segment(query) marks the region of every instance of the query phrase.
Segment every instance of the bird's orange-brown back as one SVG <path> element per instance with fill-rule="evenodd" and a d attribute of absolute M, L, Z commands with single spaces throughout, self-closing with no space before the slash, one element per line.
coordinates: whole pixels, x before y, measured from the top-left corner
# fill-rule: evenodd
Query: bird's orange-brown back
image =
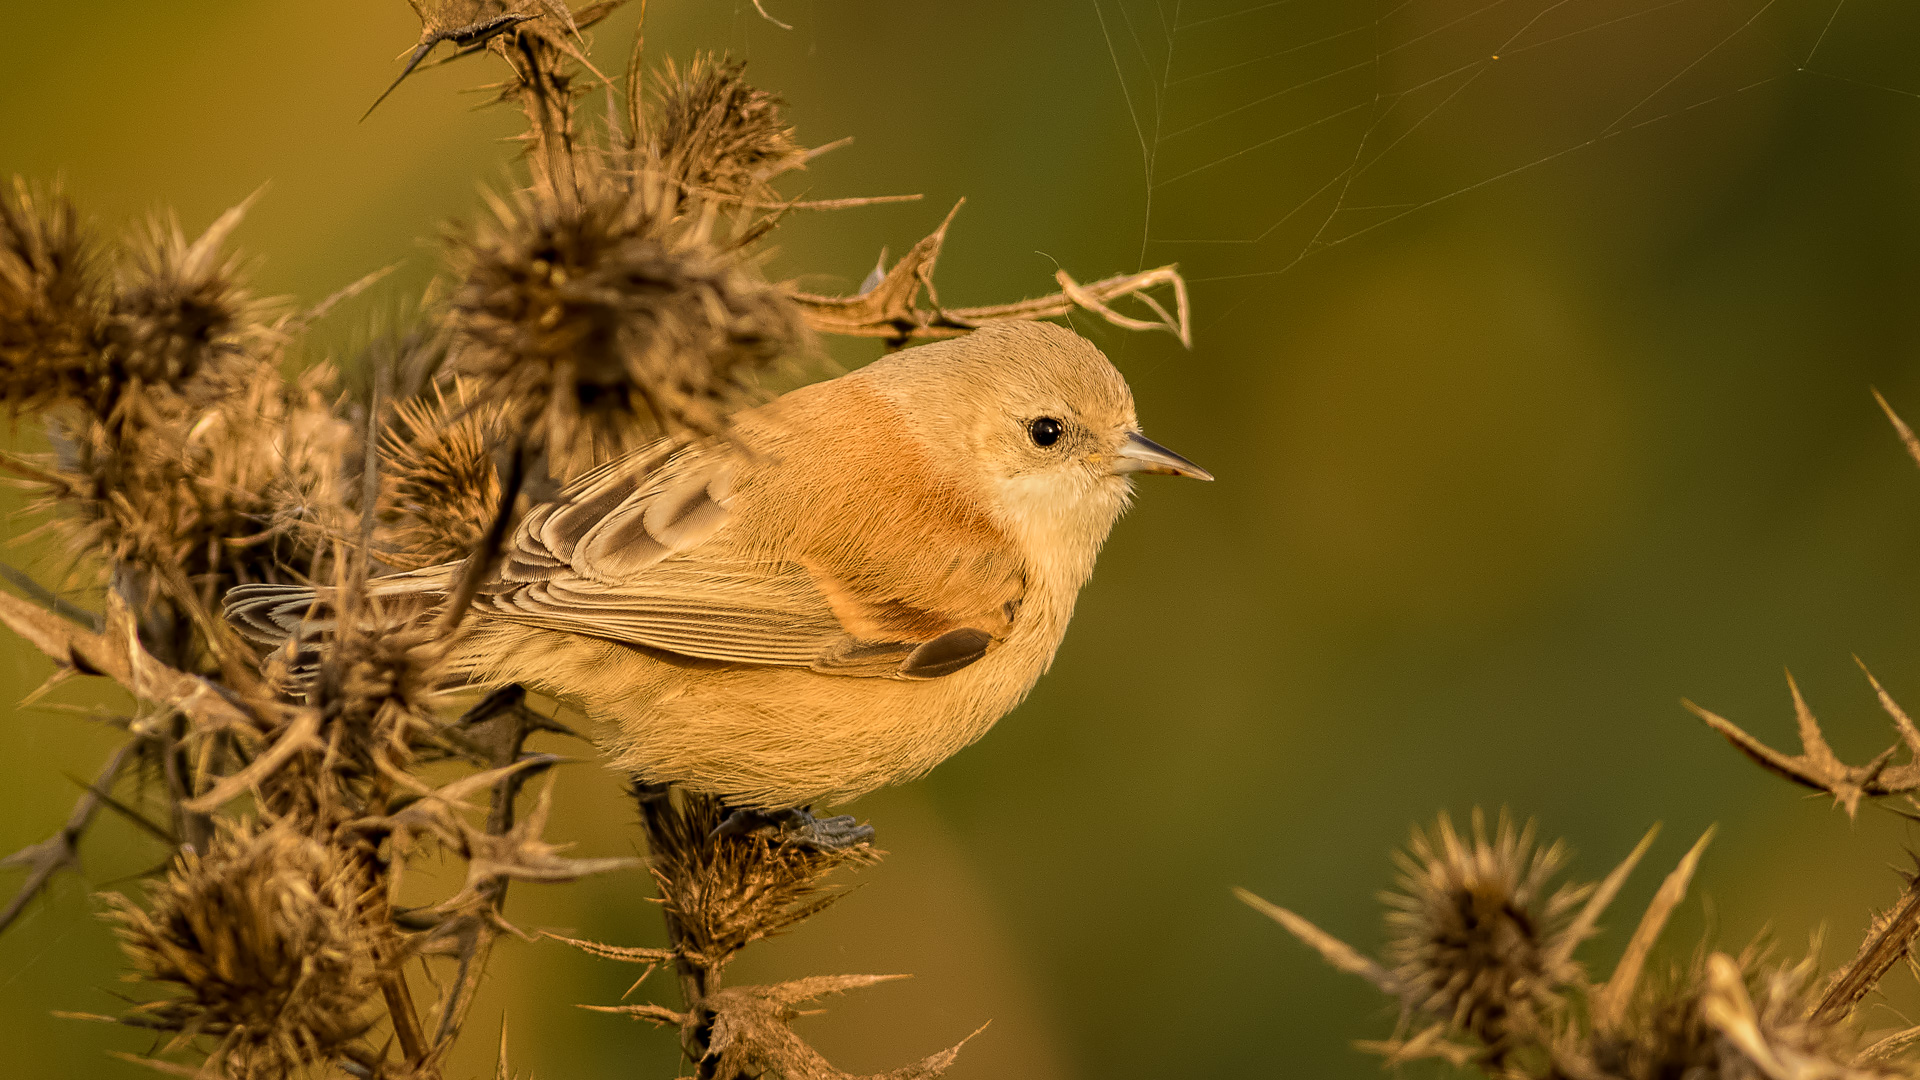
<path fill-rule="evenodd" d="M 742 419 L 738 437 L 752 459 L 735 491 L 733 509 L 741 531 L 725 539 L 765 557 L 797 560 L 817 578 L 839 617 L 855 637 L 877 640 L 926 640 L 964 624 L 1001 634 L 1024 588 L 1024 561 L 1012 538 L 986 512 L 988 492 L 963 458 L 944 462 L 891 401 L 857 379 L 843 378 L 788 394 L 774 407 Z"/>

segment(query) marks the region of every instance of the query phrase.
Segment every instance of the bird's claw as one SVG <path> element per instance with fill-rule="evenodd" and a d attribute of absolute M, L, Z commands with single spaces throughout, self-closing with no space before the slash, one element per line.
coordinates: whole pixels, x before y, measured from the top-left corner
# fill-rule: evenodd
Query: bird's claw
<path fill-rule="evenodd" d="M 749 809 L 736 809 L 712 832 L 712 838 L 750 835 L 765 829 L 773 829 L 777 846 L 803 848 L 824 852 L 837 852 L 871 843 L 876 835 L 873 826 L 859 823 L 852 815 L 837 815 L 818 819 L 805 808 L 769 812 Z"/>
<path fill-rule="evenodd" d="M 837 815 L 824 818 L 815 818 L 810 814 L 804 814 L 806 821 L 784 834 L 780 842 L 783 847 L 792 845 L 803 846 L 821 851 L 839 851 L 869 844 L 875 839 L 876 831 L 872 825 L 859 823 L 853 815 Z"/>

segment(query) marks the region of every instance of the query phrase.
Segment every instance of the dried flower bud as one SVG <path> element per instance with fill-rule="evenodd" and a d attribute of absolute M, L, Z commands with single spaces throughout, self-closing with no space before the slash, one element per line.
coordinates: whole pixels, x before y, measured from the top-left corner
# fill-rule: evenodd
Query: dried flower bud
<path fill-rule="evenodd" d="M 1594 1059 L 1604 1068 L 1629 1080 L 1655 1080 L 1692 1075 L 1712 1075 L 1719 1062 L 1719 1034 L 1705 1021 L 1699 1004 L 1705 956 L 1697 955 L 1691 968 L 1677 971 L 1663 983 L 1649 986 L 1619 1032 L 1596 1033 L 1593 1040 Z"/>
<path fill-rule="evenodd" d="M 209 606 L 231 584 L 285 580 L 288 567 L 305 567 L 340 534 L 346 520 L 338 471 L 351 428 L 333 416 L 321 391 L 329 373 L 319 370 L 290 388 L 272 362 L 249 360 L 235 363 L 205 385 L 211 400 L 201 409 L 167 387 L 129 387 L 119 402 L 120 419 L 110 423 L 88 414 L 62 420 L 56 463 L 65 483 L 47 493 L 41 507 L 62 511 L 61 522 L 73 550 L 149 580 L 191 586 Z"/>
<path fill-rule="evenodd" d="M 755 941 L 781 933 L 835 902 L 842 894 L 824 881 L 838 867 L 869 865 L 878 857 L 868 846 L 821 850 L 802 845 L 782 845 L 764 835 L 715 835 L 728 815 L 724 807 L 712 797 L 659 791 L 641 796 L 654 808 L 643 816 L 648 830 L 649 867 L 660 891 L 660 899 L 675 920 L 683 947 L 698 956 L 700 965 L 718 972 L 734 954 Z"/>
<path fill-rule="evenodd" d="M 253 330 L 260 308 L 240 282 L 240 259 L 236 256 L 223 256 L 219 246 L 240 218 L 232 214 L 189 243 L 175 218 L 154 218 L 134 239 L 128 258 L 117 274 L 110 332 L 114 363 L 108 378 L 178 386 L 241 349 L 242 336 Z"/>
<path fill-rule="evenodd" d="M 381 533 L 381 556 L 385 561 L 406 571 L 463 559 L 478 546 L 500 500 L 500 485 L 493 450 L 501 426 L 502 404 L 491 401 L 482 403 L 467 380 L 456 380 L 450 396 L 444 388 L 436 388 L 433 397 L 404 401 L 394 409 L 393 422 L 383 435 L 381 470 L 388 521 Z"/>
<path fill-rule="evenodd" d="M 1500 1042 L 1518 1016 L 1531 1019 L 1570 973 L 1550 969 L 1549 946 L 1585 890 L 1563 888 L 1548 897 L 1548 882 L 1565 864 L 1564 846 L 1536 847 L 1532 822 L 1517 831 L 1504 813 L 1489 841 L 1483 814 L 1474 811 L 1471 841 L 1460 838 L 1447 815 L 1441 815 L 1431 833 L 1415 830 L 1409 850 L 1395 856 L 1401 871 L 1397 891 L 1385 895 L 1390 936 L 1386 954 L 1413 1007 L 1451 1020 L 1456 1026 L 1490 1044 Z"/>
<path fill-rule="evenodd" d="M 1859 1062 L 1863 1041 L 1853 1025 L 1816 1014 L 1822 983 L 1812 956 L 1792 966 L 1769 964 L 1765 942 L 1752 945 L 1737 958 L 1702 951 L 1660 983 L 1647 988 L 1620 1030 L 1595 1034 L 1591 1059 L 1608 1074 L 1628 1080 L 1666 1080 L 1673 1077 L 1716 1077 L 1722 1080 L 1767 1080 L 1770 1066 L 1784 1064 L 1794 1075 L 1829 1077 L 1835 1080 L 1874 1080 L 1907 1074 Z M 1772 1059 L 1763 1063 L 1755 1055 Z"/>
<path fill-rule="evenodd" d="M 668 201 L 607 178 L 587 181 L 592 194 L 563 202 L 533 191 L 494 201 L 494 220 L 454 242 L 452 257 L 460 282 L 451 300 L 452 370 L 473 379 L 480 397 L 507 403 L 535 443 L 566 452 L 588 442 L 611 452 L 660 433 L 719 430 L 728 411 L 746 397 L 748 377 L 798 345 L 804 331 L 794 304 L 745 265 L 738 252 L 713 245 L 701 229 L 671 216 Z"/>
<path fill-rule="evenodd" d="M 0 396 L 15 413 L 39 408 L 80 390 L 90 381 L 97 357 L 102 302 L 93 266 L 95 257 L 84 242 L 74 208 L 58 191 L 38 192 L 16 177 L 11 196 L 0 194 Z"/>
<path fill-rule="evenodd" d="M 380 944 L 367 918 L 379 906 L 365 873 L 334 850 L 283 825 L 265 829 L 224 822 L 206 854 L 183 853 L 152 892 L 147 910 L 116 894 L 106 897 L 123 949 L 134 969 L 130 980 L 176 986 L 178 994 L 138 1005 L 124 1018 L 127 1022 L 174 1032 L 173 1049 L 203 1036 L 216 1041 L 207 1068 L 235 1078 L 280 1077 L 331 1058 L 370 1027 Z"/>
<path fill-rule="evenodd" d="M 410 761 L 416 738 L 430 728 L 439 661 L 444 652 L 444 643 L 433 638 L 429 627 L 407 617 L 409 613 L 384 610 L 378 601 L 368 597 L 357 614 L 342 621 L 340 631 L 329 639 L 313 690 L 327 726 L 339 725 L 340 731 L 323 730 L 322 738 L 337 749 L 336 771 L 350 765 L 362 775 L 376 773 L 378 757 L 392 766 L 404 766 Z"/>
<path fill-rule="evenodd" d="M 743 78 L 744 63 L 702 53 L 682 71 L 669 60 L 656 75 L 655 100 L 649 114 L 650 151 L 664 175 L 688 189 L 754 200 L 773 198 L 767 182 L 777 174 L 799 167 L 806 155 L 781 113 L 783 102 L 776 96 L 748 85 Z"/>

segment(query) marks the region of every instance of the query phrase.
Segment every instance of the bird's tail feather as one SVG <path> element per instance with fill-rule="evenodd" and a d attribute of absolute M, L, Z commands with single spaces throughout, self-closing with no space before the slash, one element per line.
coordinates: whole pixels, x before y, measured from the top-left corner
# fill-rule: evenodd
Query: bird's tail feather
<path fill-rule="evenodd" d="M 240 585 L 228 591 L 223 602 L 223 615 L 243 636 L 260 645 L 278 649 L 294 638 L 302 642 L 323 642 L 337 627 L 335 588 L 259 583 Z M 444 591 L 447 577 L 444 567 L 431 570 L 400 574 L 376 579 L 368 584 L 372 597 L 430 596 Z"/>
<path fill-rule="evenodd" d="M 241 634 L 257 644 L 277 647 L 293 636 L 313 637 L 330 632 L 334 627 L 331 590 L 305 586 L 262 583 L 236 586 L 225 595 L 223 615 Z"/>

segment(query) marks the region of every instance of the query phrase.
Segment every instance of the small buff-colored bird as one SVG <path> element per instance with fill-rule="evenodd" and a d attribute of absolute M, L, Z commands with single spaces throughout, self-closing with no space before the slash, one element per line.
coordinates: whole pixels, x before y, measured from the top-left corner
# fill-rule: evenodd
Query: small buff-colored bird
<path fill-rule="evenodd" d="M 994 324 L 963 337 L 910 349 L 736 415 L 728 436 L 645 449 L 580 476 L 557 501 L 533 507 L 511 539 L 497 574 L 480 589 L 456 650 L 455 667 L 476 685 L 522 683 L 580 704 L 594 717 L 611 764 L 650 782 L 678 784 L 756 811 L 777 812 L 842 800 L 919 776 L 980 736 L 1021 701 L 1052 661 L 1099 549 L 1130 500 L 1136 472 L 1212 478 L 1203 468 L 1142 437 L 1127 383 L 1094 345 L 1058 325 Z M 298 632 L 316 603 L 313 589 L 247 585 L 228 595 L 227 616 L 255 638 L 276 643 Z M 377 579 L 376 595 L 436 603 L 452 588 L 460 563 Z"/>

